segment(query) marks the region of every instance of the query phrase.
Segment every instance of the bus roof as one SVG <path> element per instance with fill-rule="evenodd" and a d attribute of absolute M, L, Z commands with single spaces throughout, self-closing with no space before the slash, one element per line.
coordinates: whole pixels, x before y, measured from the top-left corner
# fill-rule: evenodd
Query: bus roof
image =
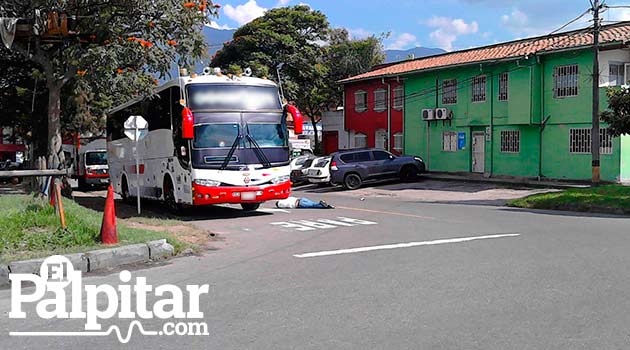
<path fill-rule="evenodd" d="M 172 87 L 180 86 L 184 86 L 192 84 L 220 84 L 258 86 L 277 87 L 277 84 L 268 79 L 252 77 L 232 75 L 231 79 L 228 75 L 203 74 L 195 75 L 183 76 L 178 78 L 172 79 L 161 85 L 155 89 L 155 94 Z M 108 114 L 114 113 L 131 105 L 145 98 L 145 96 L 137 97 L 121 105 L 115 107 L 108 111 Z"/>

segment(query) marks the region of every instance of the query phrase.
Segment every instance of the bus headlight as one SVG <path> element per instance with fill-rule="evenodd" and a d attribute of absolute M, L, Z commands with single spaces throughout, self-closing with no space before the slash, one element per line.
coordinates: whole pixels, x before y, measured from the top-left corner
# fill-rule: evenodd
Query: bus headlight
<path fill-rule="evenodd" d="M 288 175 L 284 175 L 286 176 L 280 176 L 273 179 L 271 181 L 272 184 L 278 184 L 282 183 L 287 182 L 290 180 L 290 176 Z"/>
<path fill-rule="evenodd" d="M 197 179 L 193 181 L 200 186 L 212 187 L 216 187 L 220 185 L 221 183 L 220 181 L 216 181 L 207 179 Z"/>

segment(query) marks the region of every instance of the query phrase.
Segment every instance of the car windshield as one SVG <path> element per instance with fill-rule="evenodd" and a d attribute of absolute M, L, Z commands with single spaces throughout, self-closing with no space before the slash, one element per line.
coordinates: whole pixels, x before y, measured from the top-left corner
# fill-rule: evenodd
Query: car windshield
<path fill-rule="evenodd" d="M 228 123 L 224 124 L 204 124 L 195 126 L 193 148 L 230 148 L 234 142 L 239 133 L 239 124 L 235 123 Z"/>
<path fill-rule="evenodd" d="M 309 159 L 304 162 L 303 168 L 309 168 L 312 164 L 314 160 L 315 159 Z"/>
<path fill-rule="evenodd" d="M 282 108 L 278 90 L 275 86 L 252 86 L 217 84 L 192 84 L 187 86 L 188 97 L 190 106 L 193 110 L 232 110 L 245 111 L 268 110 L 281 110 Z"/>
<path fill-rule="evenodd" d="M 284 132 L 282 124 L 268 123 L 248 123 L 247 126 L 248 133 L 256 142 L 260 147 L 283 147 L 287 146 L 287 140 L 286 133 Z"/>
<path fill-rule="evenodd" d="M 328 164 L 329 160 L 330 159 L 322 159 L 318 161 L 315 165 L 315 167 L 319 167 L 320 168 L 324 167 Z"/>
<path fill-rule="evenodd" d="M 85 159 L 85 164 L 88 165 L 107 165 L 107 153 L 105 152 L 86 152 Z"/>

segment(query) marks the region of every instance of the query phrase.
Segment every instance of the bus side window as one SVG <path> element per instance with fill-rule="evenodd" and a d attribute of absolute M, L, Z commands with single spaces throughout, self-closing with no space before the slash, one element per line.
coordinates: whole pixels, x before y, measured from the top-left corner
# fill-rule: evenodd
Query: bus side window
<path fill-rule="evenodd" d="M 170 100 L 170 90 L 165 90 L 147 100 L 148 108 L 146 118 L 149 122 L 149 131 L 161 129 L 171 129 Z"/>

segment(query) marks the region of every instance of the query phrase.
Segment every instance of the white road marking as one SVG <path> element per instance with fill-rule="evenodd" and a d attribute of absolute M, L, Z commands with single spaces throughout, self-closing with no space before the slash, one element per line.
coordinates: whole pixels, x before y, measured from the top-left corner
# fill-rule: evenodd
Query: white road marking
<path fill-rule="evenodd" d="M 277 208 L 261 208 L 256 211 L 262 212 L 273 213 L 277 212 L 286 213 L 291 213 L 289 210 Z"/>
<path fill-rule="evenodd" d="M 298 231 L 309 231 L 317 229 L 331 229 L 336 228 L 339 226 L 343 226 L 350 227 L 360 225 L 377 225 L 377 222 L 345 217 L 338 217 L 334 220 L 328 219 L 300 220 L 296 220 L 281 222 L 272 222 L 271 225 L 294 229 Z"/>
<path fill-rule="evenodd" d="M 491 239 L 520 236 L 520 234 L 499 234 L 495 235 L 491 235 L 467 237 L 434 240 L 432 241 L 427 241 L 403 243 L 373 246 L 354 248 L 335 250 L 307 253 L 292 255 L 297 258 L 302 258 L 319 257 L 324 256 L 346 254 L 366 252 L 370 251 L 392 249 L 413 247 L 417 246 L 434 245 L 467 242 L 476 240 Z"/>

